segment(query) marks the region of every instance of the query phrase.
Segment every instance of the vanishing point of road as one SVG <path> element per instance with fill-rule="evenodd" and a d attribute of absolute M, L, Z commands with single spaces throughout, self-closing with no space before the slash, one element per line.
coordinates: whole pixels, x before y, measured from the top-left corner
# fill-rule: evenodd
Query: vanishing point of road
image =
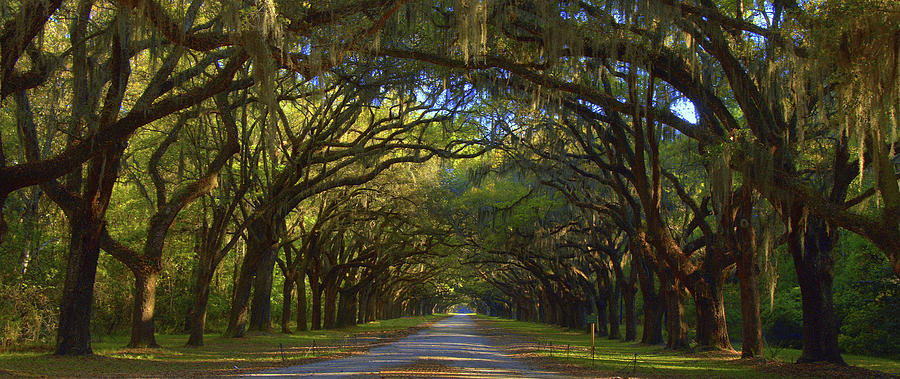
<path fill-rule="evenodd" d="M 371 349 L 366 354 L 267 371 L 249 375 L 251 377 L 367 378 L 399 377 L 484 378 L 559 378 L 564 376 L 531 366 L 525 362 L 511 357 L 500 348 L 482 335 L 469 315 L 456 315 L 436 323 L 431 327 L 392 343 Z"/>

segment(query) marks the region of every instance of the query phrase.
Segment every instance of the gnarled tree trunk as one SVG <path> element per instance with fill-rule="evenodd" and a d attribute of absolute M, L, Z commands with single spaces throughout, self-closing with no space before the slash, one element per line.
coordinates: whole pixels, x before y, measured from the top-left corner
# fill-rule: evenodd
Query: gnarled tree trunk
<path fill-rule="evenodd" d="M 637 290 L 636 281 L 637 271 L 632 267 L 631 274 L 630 272 L 631 277 L 626 285 L 623 285 L 622 290 L 625 310 L 625 336 L 624 341 L 636 341 L 636 326 L 637 322 L 636 303 L 636 296 Z M 632 266 L 636 263 L 632 260 Z"/>
<path fill-rule="evenodd" d="M 789 233 L 788 248 L 793 258 L 801 293 L 801 303 L 803 320 L 801 333 L 802 345 L 802 352 L 797 362 L 811 362 L 824 361 L 845 365 L 838 348 L 838 326 L 833 299 L 833 287 L 834 263 L 832 254 L 835 231 L 829 229 L 828 225 L 818 217 L 807 216 L 805 228 L 801 224 L 801 217 L 795 210 L 791 223 L 792 228 Z"/>
<path fill-rule="evenodd" d="M 324 285 L 324 297 L 323 302 L 324 308 L 322 317 L 324 329 L 331 329 L 335 328 L 336 311 L 338 288 L 338 284 L 333 281 L 326 281 Z"/>
<path fill-rule="evenodd" d="M 248 317 L 250 308 L 251 290 L 254 283 L 254 279 L 259 270 L 260 264 L 274 248 L 278 236 L 271 220 L 271 215 L 262 215 L 250 222 L 247 228 L 247 251 L 243 258 L 239 274 L 235 285 L 229 317 L 228 327 L 225 332 L 225 337 L 243 337 L 247 330 Z"/>
<path fill-rule="evenodd" d="M 150 268 L 144 271 L 135 271 L 134 305 L 133 305 L 131 338 L 128 347 L 158 347 L 155 338 L 155 326 L 154 317 L 155 297 L 159 270 Z"/>
<path fill-rule="evenodd" d="M 311 272 L 309 276 L 310 282 L 310 286 L 312 299 L 311 304 L 311 330 L 318 330 L 322 329 L 322 294 L 323 290 L 322 286 L 318 281 L 318 279 Z"/>
<path fill-rule="evenodd" d="M 357 295 L 355 291 L 345 291 L 341 290 L 338 302 L 338 312 L 335 326 L 339 328 L 347 326 L 356 325 L 357 314 L 356 309 L 358 303 L 356 297 Z"/>
<path fill-rule="evenodd" d="M 58 328 L 55 355 L 79 355 L 92 354 L 90 327 L 91 310 L 93 303 L 94 282 L 99 254 L 99 242 L 102 225 L 102 221 L 95 218 L 97 212 L 79 211 L 69 216 L 70 230 L 70 242 L 65 283 L 64 283 Z"/>
<path fill-rule="evenodd" d="M 307 298 L 306 275 L 305 271 L 298 271 L 298 279 L 296 280 L 297 298 L 297 331 L 304 331 L 308 330 L 308 319 Z"/>
<path fill-rule="evenodd" d="M 608 339 L 621 339 L 620 324 L 620 309 L 619 305 L 620 295 L 620 288 L 618 284 L 615 284 L 610 292 L 610 296 L 607 299 L 609 319 L 609 332 Z"/>
<path fill-rule="evenodd" d="M 762 326 L 760 311 L 760 296 L 758 286 L 758 280 L 759 272 L 752 255 L 742 255 L 739 259 L 739 263 L 737 269 L 737 273 L 739 280 L 742 323 L 742 358 L 750 358 L 763 356 Z"/>
<path fill-rule="evenodd" d="M 281 327 L 282 333 L 291 334 L 290 321 L 292 320 L 291 309 L 293 307 L 292 296 L 295 287 L 293 278 L 286 277 L 284 281 L 282 291 L 283 297 L 282 310 Z"/>
<path fill-rule="evenodd" d="M 195 279 L 193 291 L 193 301 L 189 316 L 189 326 L 190 332 L 187 345 L 192 346 L 201 346 L 204 344 L 203 339 L 203 334 L 205 330 L 207 312 L 210 289 L 213 273 L 209 266 L 202 263 L 198 263 L 197 276 Z"/>
<path fill-rule="evenodd" d="M 638 275 L 643 305 L 643 314 L 644 316 L 641 343 L 654 345 L 663 343 L 663 337 L 662 333 L 663 327 L 664 300 L 662 296 L 655 287 L 653 271 L 643 259 L 634 260 L 635 267 L 638 271 Z"/>
<path fill-rule="evenodd" d="M 271 330 L 271 298 L 274 272 L 275 260 L 277 249 L 273 244 L 267 247 L 261 258 L 257 267 L 257 271 L 253 283 L 253 297 L 251 302 L 249 322 L 249 330 L 262 331 L 267 332 Z"/>
<path fill-rule="evenodd" d="M 661 280 L 661 286 L 664 292 L 664 298 L 666 309 L 666 321 L 667 335 L 666 348 L 675 350 L 684 349 L 689 347 L 688 332 L 685 321 L 684 301 L 686 297 L 685 292 L 680 283 L 673 275 L 663 268 L 658 274 Z"/>
<path fill-rule="evenodd" d="M 724 283 L 728 270 L 729 262 L 721 258 L 723 254 L 716 252 L 707 252 L 708 256 L 704 259 L 703 263 L 696 274 L 689 277 L 691 281 L 689 288 L 694 300 L 697 312 L 697 341 L 701 349 L 720 349 L 731 350 L 732 348 L 727 330 L 724 305 Z"/>

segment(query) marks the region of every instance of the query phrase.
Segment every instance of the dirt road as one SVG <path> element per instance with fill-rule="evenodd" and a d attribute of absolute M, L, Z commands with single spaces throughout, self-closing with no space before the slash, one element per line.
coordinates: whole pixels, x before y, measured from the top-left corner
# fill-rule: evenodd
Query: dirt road
<path fill-rule="evenodd" d="M 490 378 L 559 378 L 561 375 L 531 367 L 525 362 L 511 358 L 482 335 L 469 315 L 457 315 L 435 323 L 432 327 L 390 344 L 369 350 L 366 354 L 340 359 L 278 369 L 249 375 L 249 377 L 374 378 L 391 377 Z"/>

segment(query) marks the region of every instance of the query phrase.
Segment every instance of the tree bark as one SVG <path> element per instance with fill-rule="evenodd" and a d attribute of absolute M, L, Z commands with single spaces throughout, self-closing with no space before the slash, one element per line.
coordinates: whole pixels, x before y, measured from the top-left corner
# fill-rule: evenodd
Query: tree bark
<path fill-rule="evenodd" d="M 323 329 L 334 329 L 335 327 L 336 306 L 338 289 L 336 284 L 326 281 L 324 291 L 324 306 L 322 318 L 323 322 Z"/>
<path fill-rule="evenodd" d="M 356 324 L 363 324 L 367 322 L 366 319 L 369 298 L 369 294 L 371 290 L 371 286 L 367 286 L 361 290 L 361 291 L 358 295 L 357 302 L 358 300 L 357 311 L 358 309 Z"/>
<path fill-rule="evenodd" d="M 676 350 L 685 349 L 689 347 L 688 333 L 687 326 L 684 320 L 685 315 L 684 310 L 684 300 L 686 297 L 684 290 L 679 282 L 671 273 L 667 273 L 664 268 L 659 274 L 665 294 L 667 337 L 666 348 Z"/>
<path fill-rule="evenodd" d="M 261 258 L 257 267 L 257 271 L 253 283 L 253 295 L 250 310 L 249 330 L 261 331 L 266 332 L 271 331 L 271 299 L 275 261 L 277 249 L 272 242 L 266 249 Z M 272 241 L 276 241 L 273 237 Z"/>
<path fill-rule="evenodd" d="M 597 311 L 597 330 L 598 336 L 608 336 L 608 303 L 609 291 L 607 286 L 598 274 L 597 287 L 597 297 L 595 300 L 595 304 Z"/>
<path fill-rule="evenodd" d="M 248 259 L 250 255 L 249 248 L 247 253 L 244 257 L 237 280 L 234 287 L 231 308 L 229 314 L 229 323 L 224 335 L 227 337 L 239 338 L 245 336 L 247 319 L 249 307 L 252 279 L 255 274 L 256 269 L 252 258 Z"/>
<path fill-rule="evenodd" d="M 609 317 L 609 339 L 621 339 L 620 324 L 620 309 L 619 305 L 620 293 L 620 289 L 617 283 L 610 292 L 610 295 L 607 299 L 608 306 L 607 306 Z"/>
<path fill-rule="evenodd" d="M 283 295 L 282 311 L 281 326 L 282 333 L 291 334 L 290 323 L 292 319 L 291 310 L 293 306 L 292 295 L 294 288 L 293 278 L 286 276 L 283 285 L 282 293 Z"/>
<path fill-rule="evenodd" d="M 240 233 L 236 233 L 223 249 L 222 244 L 226 230 L 226 226 L 229 216 L 233 212 L 249 186 L 243 184 L 234 195 L 229 204 L 222 203 L 213 209 L 212 225 L 207 225 L 205 219 L 201 235 L 201 243 L 199 251 L 193 295 L 193 302 L 189 317 L 190 336 L 186 345 L 191 346 L 203 346 L 203 334 L 205 329 L 211 282 L 217 269 L 229 250 L 238 242 Z"/>
<path fill-rule="evenodd" d="M 210 291 L 210 286 L 213 275 L 209 267 L 201 262 L 198 266 L 197 276 L 195 279 L 193 295 L 193 302 L 189 317 L 189 323 L 190 333 L 187 346 L 203 346 L 203 334 L 205 330 L 208 303 Z"/>
<path fill-rule="evenodd" d="M 644 316 L 641 343 L 645 344 L 654 345 L 663 343 L 663 337 L 662 333 L 663 327 L 663 315 L 664 311 L 661 294 L 657 292 L 655 287 L 653 270 L 649 267 L 647 263 L 642 257 L 633 261 L 638 272 L 638 280 L 640 285 L 643 304 L 643 314 Z"/>
<path fill-rule="evenodd" d="M 340 296 L 338 302 L 338 312 L 336 326 L 338 328 L 355 325 L 357 316 L 356 311 L 357 300 L 356 297 L 356 292 L 350 291 L 340 291 Z"/>
<path fill-rule="evenodd" d="M 323 289 L 317 278 L 310 273 L 309 277 L 310 281 L 311 294 L 312 298 L 311 321 L 311 330 L 318 330 L 322 329 L 322 325 L 321 321 L 322 317 L 322 293 Z"/>
<path fill-rule="evenodd" d="M 727 329 L 724 306 L 724 285 L 726 270 L 718 265 L 705 262 L 701 269 L 705 280 L 697 280 L 690 290 L 695 302 L 697 313 L 697 341 L 701 349 L 732 349 Z"/>
<path fill-rule="evenodd" d="M 697 341 L 700 348 L 705 349 L 730 348 L 730 342 L 727 335 L 724 318 L 724 309 L 720 296 L 713 294 L 714 289 L 705 290 L 699 291 L 695 289 L 692 293 L 696 293 L 693 297 L 696 305 L 697 313 Z"/>
<path fill-rule="evenodd" d="M 103 233 L 105 215 L 118 173 L 120 159 L 125 147 L 121 147 L 92 160 L 89 166 L 83 192 L 83 197 L 77 197 L 67 192 L 57 185 L 48 185 L 45 189 L 54 201 L 66 211 L 70 226 L 70 244 L 68 261 L 57 333 L 56 355 L 81 355 L 92 354 L 90 327 L 91 309 L 93 305 L 93 291 L 101 240 Z"/>
<path fill-rule="evenodd" d="M 596 301 L 597 311 L 597 316 L 596 329 L 597 336 L 608 336 L 608 322 L 607 303 L 605 299 Z"/>
<path fill-rule="evenodd" d="M 741 358 L 748 358 L 761 357 L 763 353 L 762 324 L 760 313 L 760 296 L 758 286 L 758 268 L 753 261 L 745 256 L 742 256 L 737 267 L 737 273 L 739 280 L 742 321 L 742 345 Z"/>
<path fill-rule="evenodd" d="M 736 212 L 726 210 L 722 225 L 731 249 L 737 256 L 736 262 L 740 293 L 742 324 L 742 345 L 741 358 L 746 359 L 763 356 L 762 326 L 760 312 L 760 296 L 758 286 L 758 281 L 760 270 L 756 262 L 758 247 L 756 233 L 752 223 L 754 204 L 754 191 L 745 185 L 735 192 L 724 208 L 729 209 L 736 208 Z"/>
<path fill-rule="evenodd" d="M 623 293 L 625 312 L 625 337 L 623 341 L 636 341 L 636 329 L 637 319 L 635 299 L 636 297 L 636 291 L 631 290 L 622 291 Z"/>
<path fill-rule="evenodd" d="M 243 258 L 237 280 L 235 284 L 231 307 L 229 314 L 229 322 L 224 336 L 238 338 L 244 336 L 246 332 L 250 307 L 251 291 L 255 277 L 259 269 L 260 263 L 273 248 L 276 240 L 276 235 L 268 216 L 260 216 L 248 225 L 247 251 Z"/>
<path fill-rule="evenodd" d="M 304 331 L 308 330 L 308 318 L 306 284 L 306 275 L 305 271 L 298 271 L 298 279 L 296 280 L 297 296 L 297 331 Z"/>
<path fill-rule="evenodd" d="M 830 229 L 824 221 L 814 216 L 807 216 L 805 229 L 801 223 L 801 207 L 797 206 L 793 213 L 789 235 L 788 248 L 792 256 L 800 287 L 802 304 L 802 352 L 797 363 L 825 361 L 845 365 L 838 348 L 838 326 L 833 299 L 833 275 L 834 263 L 832 254 L 835 231 Z"/>
<path fill-rule="evenodd" d="M 97 212 L 88 212 L 79 210 L 71 215 L 69 219 L 70 227 L 70 244 L 66 275 L 60 312 L 55 355 L 83 355 L 92 354 L 90 327 L 91 310 L 93 303 L 94 282 L 99 254 L 99 241 L 103 222 L 95 217 Z"/>
<path fill-rule="evenodd" d="M 134 305 L 133 305 L 131 338 L 128 347 L 159 347 L 155 339 L 155 324 L 154 319 L 155 297 L 159 270 L 150 268 L 143 272 L 135 272 Z"/>
<path fill-rule="evenodd" d="M 366 319 L 364 321 L 369 322 L 377 320 L 377 303 L 376 299 L 378 299 L 377 295 L 377 291 L 372 291 L 367 302 Z"/>

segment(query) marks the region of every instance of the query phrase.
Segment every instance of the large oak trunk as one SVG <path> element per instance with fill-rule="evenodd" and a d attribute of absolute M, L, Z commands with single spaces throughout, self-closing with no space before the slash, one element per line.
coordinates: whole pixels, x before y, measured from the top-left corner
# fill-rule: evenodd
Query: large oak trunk
<path fill-rule="evenodd" d="M 801 291 L 802 323 L 802 353 L 797 362 L 811 362 L 824 361 L 845 365 L 838 348 L 838 327 L 833 300 L 833 274 L 834 262 L 832 256 L 834 234 L 822 220 L 810 215 L 806 221 L 805 233 L 801 235 L 803 230 L 797 221 L 792 220 L 792 231 L 789 236 L 788 248 L 792 255 Z"/>
<path fill-rule="evenodd" d="M 322 329 L 322 325 L 321 321 L 322 315 L 322 292 L 323 288 L 314 276 L 310 275 L 310 282 L 312 301 L 311 308 L 311 330 L 318 330 Z"/>
<path fill-rule="evenodd" d="M 646 240 L 646 235 L 642 230 L 632 236 L 630 249 L 633 254 L 632 259 L 632 269 L 636 271 L 638 284 L 640 288 L 643 305 L 643 326 L 641 343 L 654 345 L 663 343 L 663 316 L 665 312 L 664 296 L 661 287 L 658 291 L 654 283 L 655 273 L 659 268 L 653 263 L 651 247 Z"/>
<path fill-rule="evenodd" d="M 336 306 L 338 289 L 336 284 L 326 282 L 324 290 L 324 307 L 322 316 L 324 329 L 331 329 L 335 328 Z"/>
<path fill-rule="evenodd" d="M 669 349 L 684 349 L 689 347 L 688 332 L 685 321 L 684 301 L 686 297 L 685 292 L 678 280 L 664 270 L 660 270 L 659 274 L 665 294 L 667 341 L 665 346 Z"/>
<path fill-rule="evenodd" d="M 636 297 L 636 291 L 630 290 L 623 291 L 625 320 L 625 336 L 624 341 L 636 341 L 636 329 L 637 319 L 635 299 Z"/>
<path fill-rule="evenodd" d="M 584 302 L 577 299 L 572 299 L 569 306 L 569 310 L 567 315 L 569 319 L 568 323 L 570 329 L 580 330 L 584 330 Z"/>
<path fill-rule="evenodd" d="M 260 263 L 273 248 L 276 234 L 269 223 L 265 221 L 266 217 L 261 217 L 248 224 L 247 251 L 242 260 L 240 271 L 235 284 L 231 307 L 229 313 L 229 322 L 224 336 L 231 337 L 243 337 L 247 329 L 248 318 L 250 309 L 251 290 L 254 283 L 254 279 L 259 269 Z"/>
<path fill-rule="evenodd" d="M 190 333 L 187 345 L 192 346 L 201 346 L 204 344 L 203 339 L 203 335 L 205 328 L 212 273 L 208 266 L 201 261 L 198 268 L 197 276 L 194 283 L 193 302 L 189 317 L 189 323 Z"/>
<path fill-rule="evenodd" d="M 55 354 L 60 355 L 79 355 L 92 354 L 90 327 L 91 310 L 93 299 L 94 282 L 99 254 L 99 242 L 101 230 L 101 223 L 88 212 L 76 212 L 70 218 L 70 243 L 65 282 L 60 313 Z"/>
<path fill-rule="evenodd" d="M 551 324 L 556 323 L 556 316 L 553 311 L 551 303 L 551 298 L 552 296 L 549 291 L 545 286 L 542 286 L 542 292 L 541 290 L 542 298 L 540 304 L 540 321 L 544 323 Z"/>
<path fill-rule="evenodd" d="M 152 267 L 146 267 L 143 271 L 134 271 L 135 277 L 134 299 L 132 317 L 132 328 L 131 337 L 128 347 L 158 347 L 155 338 L 155 328 L 154 317 L 155 297 L 157 286 L 157 282 L 159 271 Z"/>
<path fill-rule="evenodd" d="M 251 289 L 252 279 L 256 271 L 252 260 L 246 259 L 250 254 L 249 250 L 244 259 L 240 269 L 239 275 L 235 284 L 231 307 L 229 314 L 229 323 L 224 335 L 227 337 L 243 337 L 246 331 L 246 327 Z"/>
<path fill-rule="evenodd" d="M 596 330 L 597 336 L 608 336 L 608 314 L 606 308 L 607 308 L 605 300 L 599 300 L 596 302 L 597 308 L 597 315 Z"/>
<path fill-rule="evenodd" d="M 664 310 L 662 297 L 655 287 L 653 272 L 643 259 L 637 259 L 634 267 L 638 270 L 638 278 L 641 290 L 641 296 L 643 304 L 643 326 L 641 343 L 654 345 L 663 343 L 663 316 Z"/>
<path fill-rule="evenodd" d="M 721 299 L 714 295 L 710 295 L 710 291 L 705 290 L 701 291 L 694 290 L 694 300 L 696 305 L 697 315 L 697 341 L 701 349 L 730 349 L 731 347 L 727 332 L 725 325 L 724 310 Z"/>
<path fill-rule="evenodd" d="M 739 281 L 742 322 L 742 358 L 748 358 L 759 357 L 763 355 L 762 326 L 760 312 L 760 296 L 758 286 L 758 281 L 759 271 L 754 261 L 754 255 L 745 253 L 739 259 L 737 269 L 737 273 Z"/>
<path fill-rule="evenodd" d="M 273 278 L 274 274 L 275 258 L 277 250 L 271 242 L 264 252 L 258 264 L 256 274 L 253 283 L 253 296 L 250 309 L 249 326 L 249 330 L 262 331 L 267 332 L 271 330 L 271 299 Z M 275 241 L 274 237 L 271 241 Z"/>
<path fill-rule="evenodd" d="M 306 274 L 304 271 L 299 271 L 298 278 L 296 281 L 297 295 L 297 331 L 304 331 L 308 330 L 308 322 L 307 299 L 305 278 Z"/>
<path fill-rule="evenodd" d="M 728 237 L 732 241 L 731 246 L 736 253 L 737 275 L 739 283 L 742 321 L 742 358 L 751 358 L 763 356 L 762 326 L 760 312 L 760 296 L 758 286 L 760 271 L 756 261 L 758 249 L 756 233 L 752 223 L 754 198 L 753 191 L 747 186 L 743 186 L 735 195 L 736 204 L 732 204 L 731 208 L 737 206 L 737 211 L 733 217 L 726 217 L 724 224 L 731 224 L 726 229 Z"/>
<path fill-rule="evenodd" d="M 340 328 L 341 327 L 356 325 L 357 314 L 356 309 L 358 303 L 356 297 L 356 293 L 351 291 L 341 291 L 339 300 L 338 301 L 338 312 L 336 326 Z"/>
<path fill-rule="evenodd" d="M 283 297 L 282 308 L 281 329 L 283 333 L 290 334 L 291 332 L 290 326 L 291 316 L 291 308 L 293 307 L 292 296 L 294 288 L 293 279 L 285 277 L 282 290 Z"/>
<path fill-rule="evenodd" d="M 366 323 L 366 316 L 368 307 L 369 293 L 371 291 L 370 287 L 364 287 L 358 295 L 357 298 L 358 305 L 357 306 L 357 315 L 356 324 L 362 324 Z"/>
<path fill-rule="evenodd" d="M 595 304 L 597 312 L 597 336 L 608 336 L 608 312 L 607 314 L 608 302 L 607 300 L 609 291 L 603 281 L 598 278 L 597 283 L 597 296 L 595 300 Z"/>
<path fill-rule="evenodd" d="M 560 324 L 563 317 L 562 313 L 561 306 L 555 295 L 548 291 L 548 300 L 547 304 L 548 312 L 548 323 L 556 324 Z"/>
<path fill-rule="evenodd" d="M 75 199 L 70 203 L 53 200 L 65 208 L 70 227 L 70 241 L 66 275 L 61 302 L 55 355 L 81 355 L 92 354 L 90 327 L 91 310 L 93 303 L 93 292 L 105 215 L 117 175 L 123 147 L 109 152 L 91 161 L 84 186 L 83 199 Z"/>
<path fill-rule="evenodd" d="M 369 322 L 377 320 L 377 303 L 376 299 L 378 299 L 377 295 L 377 291 L 372 291 L 372 293 L 367 301 L 366 318 L 366 322 Z"/>
<path fill-rule="evenodd" d="M 609 317 L 609 332 L 608 339 L 621 339 L 620 324 L 620 306 L 619 308 L 620 290 L 618 284 L 616 284 L 607 299 L 608 306 L 607 306 Z"/>
<path fill-rule="evenodd" d="M 691 288 L 697 311 L 697 341 L 701 349 L 732 349 L 727 330 L 724 306 L 724 287 L 725 271 L 720 269 L 716 272 L 707 272 L 705 280 L 698 283 Z"/>

